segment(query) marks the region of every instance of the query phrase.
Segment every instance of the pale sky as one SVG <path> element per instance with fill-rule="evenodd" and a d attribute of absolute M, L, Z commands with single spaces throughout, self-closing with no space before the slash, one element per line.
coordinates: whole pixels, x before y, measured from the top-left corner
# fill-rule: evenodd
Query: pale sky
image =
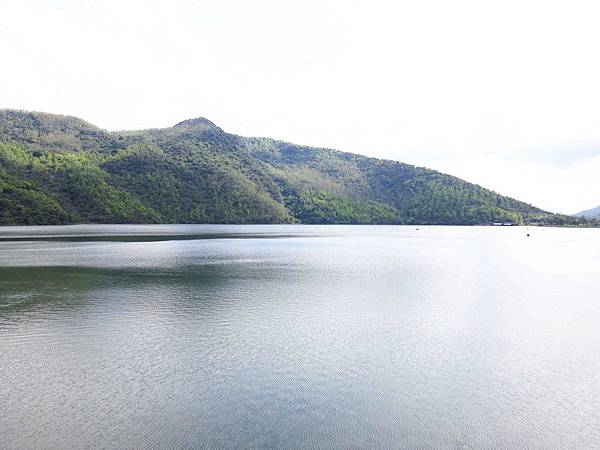
<path fill-rule="evenodd" d="M 0 106 L 73 115 L 110 130 L 170 126 L 183 119 L 204 116 L 231 133 L 252 136 L 267 136 L 302 144 L 334 148 L 434 168 L 553 211 L 570 213 L 600 205 L 600 1 L 565 1 L 471 1 L 239 0 L 0 0 Z"/>

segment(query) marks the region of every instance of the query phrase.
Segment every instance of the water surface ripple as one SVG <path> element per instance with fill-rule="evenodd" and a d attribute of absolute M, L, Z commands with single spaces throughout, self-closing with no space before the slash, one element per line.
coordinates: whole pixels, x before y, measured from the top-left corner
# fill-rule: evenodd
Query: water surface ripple
<path fill-rule="evenodd" d="M 89 226 L 65 227 L 0 227 L 0 448 L 8 448 L 546 448 L 598 448 L 600 444 L 600 230 L 491 227 L 247 226 L 177 225 L 148 226 Z"/>

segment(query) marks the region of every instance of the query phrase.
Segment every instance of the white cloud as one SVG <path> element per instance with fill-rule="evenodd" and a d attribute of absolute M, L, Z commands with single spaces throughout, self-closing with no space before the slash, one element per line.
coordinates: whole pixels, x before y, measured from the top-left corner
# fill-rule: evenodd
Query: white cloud
<path fill-rule="evenodd" d="M 600 204 L 599 163 L 595 149 L 600 140 L 600 61 L 597 57 L 599 4 L 585 1 L 356 1 L 328 0 L 280 1 L 105 0 L 100 2 L 67 0 L 0 0 L 0 106 L 74 114 L 105 128 L 114 129 L 168 126 L 187 117 L 206 116 L 227 130 L 246 135 L 267 135 L 296 142 L 335 148 L 425 165 L 449 172 L 548 209 L 570 212 Z"/>

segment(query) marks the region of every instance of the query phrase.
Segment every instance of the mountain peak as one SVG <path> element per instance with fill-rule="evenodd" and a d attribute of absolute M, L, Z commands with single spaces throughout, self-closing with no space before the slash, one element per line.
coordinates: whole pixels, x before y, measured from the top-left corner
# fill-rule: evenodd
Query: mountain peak
<path fill-rule="evenodd" d="M 270 139 L 246 138 L 225 132 L 205 118 L 188 119 L 170 128 L 108 133 L 75 118 L 37 113 L 0 111 L 0 224 L 46 224 L 79 222 L 128 223 L 285 223 L 294 222 L 320 224 L 479 224 L 500 223 L 562 225 L 595 225 L 599 223 L 550 213 L 442 173 L 389 160 L 380 160 L 324 149 L 305 147 Z"/>
<path fill-rule="evenodd" d="M 213 122 L 204 117 L 199 117 L 197 118 L 187 119 L 176 124 L 175 127 L 198 127 L 198 126 L 214 128 L 218 128 Z"/>

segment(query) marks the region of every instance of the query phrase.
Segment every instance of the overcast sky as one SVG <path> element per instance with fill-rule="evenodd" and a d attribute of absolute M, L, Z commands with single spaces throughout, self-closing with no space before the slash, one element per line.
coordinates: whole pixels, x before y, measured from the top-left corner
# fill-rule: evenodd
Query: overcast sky
<path fill-rule="evenodd" d="M 165 127 L 187 118 L 205 116 L 229 132 L 253 136 L 268 136 L 303 144 L 335 148 L 435 168 L 553 211 L 570 213 L 600 204 L 600 1 L 478 1 L 228 0 L 101 0 L 0 0 L 0 106 L 75 115 L 109 130 Z"/>

